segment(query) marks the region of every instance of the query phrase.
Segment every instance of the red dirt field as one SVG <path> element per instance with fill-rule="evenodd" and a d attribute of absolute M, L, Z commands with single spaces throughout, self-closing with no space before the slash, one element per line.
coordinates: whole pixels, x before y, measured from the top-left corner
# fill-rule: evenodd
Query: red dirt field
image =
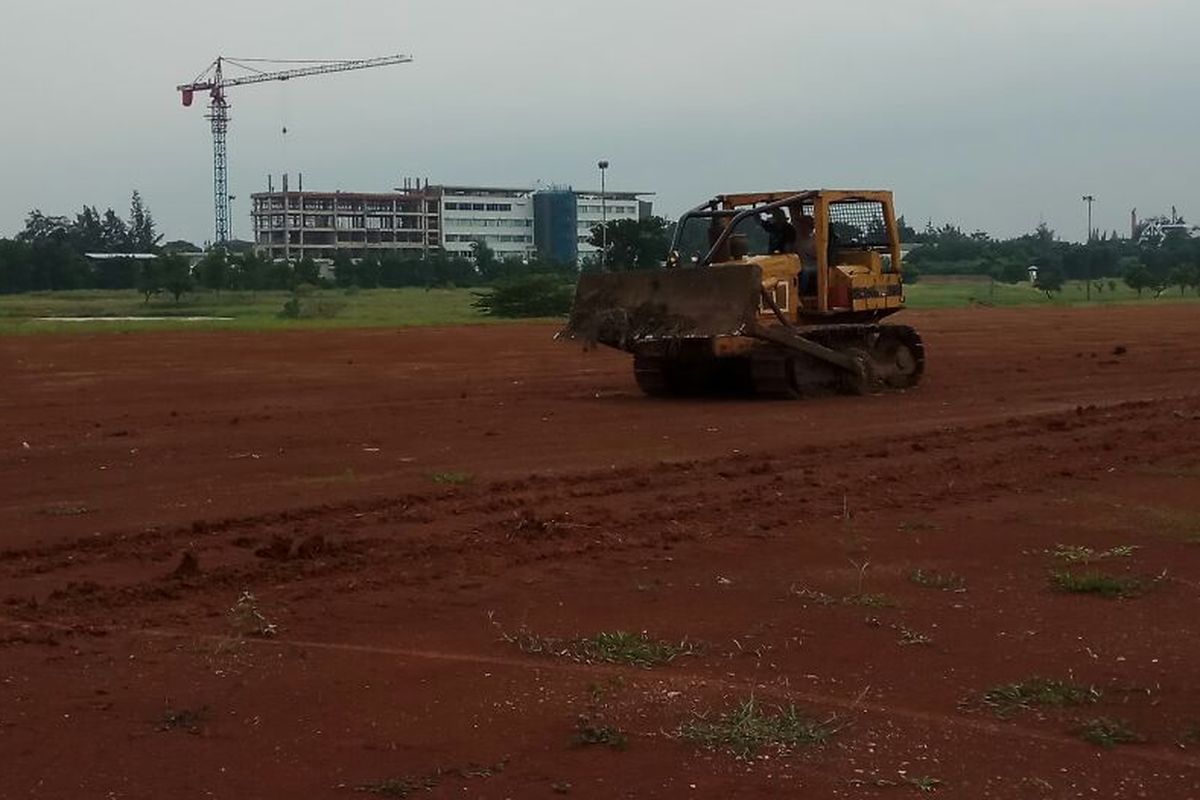
<path fill-rule="evenodd" d="M 1200 798 L 1200 377 L 1200 307 L 1140 305 L 1099 309 L 905 312 L 928 343 L 927 380 L 908 394 L 798 401 L 646 400 L 636 392 L 626 357 L 553 342 L 550 326 L 275 333 L 199 333 L 2 338 L 0 346 L 0 798 L 725 797 Z M 746 759 L 681 738 L 681 725 L 751 699 L 765 712 L 792 705 L 832 730 L 823 744 L 762 748 Z M 562 639 L 633 631 L 698 648 L 656 668 L 578 661 L 521 647 L 522 636 Z M 1081 705 L 996 711 L 982 697 L 989 689 L 1041 677 L 1088 687 Z M 1125 598 L 1054 591 L 1052 573 L 1128 579 Z M 1095 719 L 1119 720 L 1136 741 L 1105 748 L 1082 740 L 1078 730 Z M 275 635 L 257 636 L 229 611 L 247 590 Z M 626 749 L 576 742 L 607 727 L 627 737 Z M 1052 553 L 1061 545 L 1093 547 L 1092 562 L 1071 564 Z"/>

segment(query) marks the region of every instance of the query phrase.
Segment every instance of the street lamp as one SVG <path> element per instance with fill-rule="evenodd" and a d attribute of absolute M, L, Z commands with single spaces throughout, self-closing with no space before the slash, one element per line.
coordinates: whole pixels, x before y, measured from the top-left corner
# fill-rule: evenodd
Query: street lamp
<path fill-rule="evenodd" d="M 1088 194 L 1082 195 L 1082 201 L 1087 204 L 1087 235 L 1085 240 L 1085 244 L 1090 244 L 1093 236 L 1092 219 L 1092 206 L 1096 199 L 1094 195 Z M 1091 255 L 1085 251 L 1086 289 L 1086 296 L 1090 302 L 1092 272 L 1091 265 Z"/>
<path fill-rule="evenodd" d="M 1082 201 L 1087 204 L 1087 235 L 1085 241 L 1086 243 L 1090 243 L 1093 235 L 1092 220 L 1092 206 L 1096 199 L 1094 195 L 1088 194 L 1082 196 Z"/>
<path fill-rule="evenodd" d="M 607 222 L 606 199 L 606 172 L 610 163 L 606 160 L 600 160 L 598 163 L 601 179 L 601 191 L 600 196 L 601 202 L 602 224 L 601 267 L 601 271 L 606 271 L 607 259 Z"/>

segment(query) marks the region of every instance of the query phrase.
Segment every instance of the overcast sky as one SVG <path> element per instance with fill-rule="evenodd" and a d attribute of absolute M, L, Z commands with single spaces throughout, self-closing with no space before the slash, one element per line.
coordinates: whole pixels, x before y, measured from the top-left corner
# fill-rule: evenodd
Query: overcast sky
<path fill-rule="evenodd" d="M 1195 0 L 822 0 L 652 0 L 421 0 L 205 0 L 4 0 L 0 7 L 0 110 L 0 235 L 13 235 L 31 208 L 72 215 L 85 203 L 126 213 L 130 190 L 139 188 L 166 236 L 202 242 L 212 237 L 211 139 L 202 100 L 185 110 L 173 87 L 196 76 L 214 57 L 353 58 L 408 52 L 414 64 L 231 89 L 229 157 L 235 236 L 249 238 L 249 194 L 265 189 L 268 173 L 303 172 L 305 189 L 390 190 L 407 174 L 442 183 L 597 185 L 596 160 L 610 159 L 609 188 L 656 192 L 656 211 L 669 216 L 721 191 L 819 187 L 891 188 L 911 224 L 947 221 L 1004 235 L 1024 233 L 1043 219 L 1067 239 L 1082 239 L 1087 224 L 1081 194 L 1094 193 L 1096 226 L 1126 231 L 1131 207 L 1146 216 L 1175 206 L 1192 221 L 1200 220 L 1200 46 L 1200 3 Z"/>

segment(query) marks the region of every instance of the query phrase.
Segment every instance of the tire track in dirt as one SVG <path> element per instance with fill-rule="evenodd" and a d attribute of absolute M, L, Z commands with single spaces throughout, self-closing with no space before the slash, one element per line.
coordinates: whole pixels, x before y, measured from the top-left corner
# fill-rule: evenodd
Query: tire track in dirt
<path fill-rule="evenodd" d="M 856 511 L 865 509 L 864 495 L 848 487 L 871 486 L 869 505 L 896 514 L 1043 487 L 1048 481 L 1089 477 L 1140 459 L 1178 457 L 1182 442 L 1198 440 L 1200 400 L 1182 398 L 1079 408 L 1073 412 L 1012 418 L 971 428 L 949 428 L 927 436 L 906 436 L 847 445 L 770 450 L 646 467 L 539 476 L 392 498 L 380 497 L 230 520 L 202 521 L 176 528 L 112 534 L 28 551 L 10 550 L 0 554 L 0 575 L 11 587 L 32 580 L 55 586 L 32 610 L 18 588 L 4 602 L 34 618 L 176 602 L 212 590 L 313 582 L 347 574 L 358 575 L 360 588 L 423 583 L 446 573 L 451 563 L 489 571 L 551 559 L 577 558 L 598 551 L 656 548 L 695 539 L 746 535 L 728 532 L 731 520 L 764 535 L 797 519 L 795 509 L 763 502 L 803 482 L 807 495 L 796 499 L 803 518 L 836 519 L 850 494 Z M 169 561 L 185 551 L 199 555 L 200 573 L 168 580 Z M 92 569 L 140 574 L 136 581 L 112 584 L 87 576 Z M 319 537 L 320 551 L 308 558 L 289 558 L 291 543 Z M 261 557 L 273 539 L 285 542 L 283 557 Z M 1136 441 L 1137 455 L 1123 444 Z"/>

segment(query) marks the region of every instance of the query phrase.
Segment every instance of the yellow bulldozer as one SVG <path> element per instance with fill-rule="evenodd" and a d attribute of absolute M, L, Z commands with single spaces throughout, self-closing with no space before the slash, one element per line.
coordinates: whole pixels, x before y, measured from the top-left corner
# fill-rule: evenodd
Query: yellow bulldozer
<path fill-rule="evenodd" d="M 922 340 L 912 327 L 879 322 L 905 307 L 900 242 L 891 191 L 818 190 L 720 195 L 688 212 L 678 222 L 664 269 L 582 273 L 568 325 L 560 336 L 631 352 L 637 385 L 650 396 L 735 393 L 794 398 L 831 389 L 857 394 L 916 386 L 925 367 Z"/>

